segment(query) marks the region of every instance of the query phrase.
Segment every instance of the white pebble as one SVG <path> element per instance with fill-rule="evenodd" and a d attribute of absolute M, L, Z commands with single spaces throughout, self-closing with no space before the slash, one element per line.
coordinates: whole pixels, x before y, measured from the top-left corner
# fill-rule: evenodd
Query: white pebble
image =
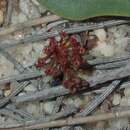
<path fill-rule="evenodd" d="M 29 92 L 35 92 L 37 90 L 36 87 L 32 86 L 33 85 L 28 85 L 27 88 L 26 86 L 24 90 L 28 93 Z"/>
<path fill-rule="evenodd" d="M 45 102 L 43 105 L 44 110 L 47 114 L 51 114 L 53 110 L 55 103 L 54 101 L 49 101 L 51 102 Z"/>
<path fill-rule="evenodd" d="M 14 24 L 21 23 L 25 21 L 27 21 L 27 16 L 25 14 L 21 13 L 17 14 L 18 13 L 14 12 L 11 18 L 11 23 Z"/>
<path fill-rule="evenodd" d="M 6 97 L 10 95 L 11 94 L 11 90 L 9 89 L 8 91 L 7 89 L 4 93 L 5 98 Z"/>
<path fill-rule="evenodd" d="M 120 104 L 121 96 L 120 94 L 114 94 L 112 103 L 114 104 L 112 105 L 119 105 Z"/>
<path fill-rule="evenodd" d="M 5 117 L 0 116 L 0 126 L 5 124 Z"/>
<path fill-rule="evenodd" d="M 22 92 L 17 95 L 19 96 L 25 96 L 27 94 L 24 92 Z"/>
<path fill-rule="evenodd" d="M 125 88 L 124 93 L 124 94 L 126 97 L 130 97 L 130 88 Z"/>
<path fill-rule="evenodd" d="M 17 123 L 17 121 L 11 118 L 9 118 L 4 122 L 6 126 L 7 125 L 12 125 Z"/>
<path fill-rule="evenodd" d="M 121 99 L 120 106 L 130 106 L 130 97 L 124 97 Z"/>
<path fill-rule="evenodd" d="M 109 44 L 105 43 L 107 42 L 101 42 L 99 41 L 98 40 L 97 45 L 94 49 L 91 50 L 93 51 L 90 51 L 91 55 L 93 55 L 97 57 L 105 56 L 106 57 L 110 57 L 114 55 L 114 47 Z"/>
<path fill-rule="evenodd" d="M 74 105 L 78 108 L 82 106 L 83 104 L 83 100 L 80 99 L 82 98 L 76 97 L 74 100 Z"/>
<path fill-rule="evenodd" d="M 129 123 L 127 118 L 121 118 L 119 119 L 114 119 L 109 121 L 109 125 L 111 129 L 112 130 L 127 130 L 128 127 L 129 129 Z"/>
<path fill-rule="evenodd" d="M 14 74 L 14 65 L 10 62 L 4 57 L 0 55 L 0 77 L 9 76 L 13 74 Z"/>
<path fill-rule="evenodd" d="M 97 37 L 99 40 L 100 41 L 102 42 L 106 40 L 107 35 L 105 30 L 103 29 L 97 29 L 99 30 L 95 30 L 94 32 Z"/>
<path fill-rule="evenodd" d="M 40 112 L 38 103 L 29 103 L 26 108 L 26 111 L 31 114 L 35 116 L 39 116 L 39 112 Z"/>
<path fill-rule="evenodd" d="M 75 97 L 71 97 L 66 99 L 65 102 L 65 104 L 72 105 L 78 108 L 82 106 L 83 106 L 84 102 L 84 100 L 76 96 Z"/>
<path fill-rule="evenodd" d="M 57 42 L 58 40 L 58 43 L 61 39 L 61 37 L 60 36 L 56 36 L 55 38 Z"/>
<path fill-rule="evenodd" d="M 20 0 L 19 5 L 20 8 L 23 13 L 29 18 L 35 18 L 40 17 L 40 14 L 38 10 L 34 4 L 29 0 Z"/>
<path fill-rule="evenodd" d="M 23 22 L 27 21 L 27 19 L 26 15 L 25 15 L 22 13 L 21 12 L 18 16 L 19 23 L 23 23 Z"/>

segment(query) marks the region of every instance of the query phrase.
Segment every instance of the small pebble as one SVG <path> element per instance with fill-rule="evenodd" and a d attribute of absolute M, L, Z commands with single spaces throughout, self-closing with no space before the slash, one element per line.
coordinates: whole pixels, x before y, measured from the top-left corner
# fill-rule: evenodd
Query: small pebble
<path fill-rule="evenodd" d="M 130 88 L 126 88 L 125 87 L 124 92 L 125 97 L 130 97 Z"/>
<path fill-rule="evenodd" d="M 129 123 L 127 118 L 121 118 L 119 119 L 114 119 L 109 121 L 109 125 L 111 129 L 112 130 L 129 130 L 126 128 L 130 128 L 128 127 L 129 125 Z"/>
<path fill-rule="evenodd" d="M 17 95 L 19 96 L 25 96 L 27 94 L 24 92 L 22 92 Z"/>
<path fill-rule="evenodd" d="M 112 105 L 119 105 L 121 100 L 121 95 L 119 94 L 114 94 L 112 103 L 114 104 Z"/>
<path fill-rule="evenodd" d="M 5 123 L 5 117 L 4 117 L 0 115 L 0 126 L 4 125 Z"/>
<path fill-rule="evenodd" d="M 49 101 L 51 102 L 47 102 L 43 103 L 43 107 L 44 111 L 48 114 L 51 114 L 53 110 L 55 103 L 54 101 Z"/>
<path fill-rule="evenodd" d="M 105 56 L 106 57 L 110 57 L 114 55 L 114 47 L 113 46 L 106 43 L 107 42 L 102 42 L 98 41 L 97 44 L 97 46 L 93 49 L 92 50 L 90 53 L 91 53 L 91 55 L 98 57 Z"/>
<path fill-rule="evenodd" d="M 12 91 L 10 90 L 5 90 L 4 93 L 5 98 L 6 97 L 10 95 Z"/>
<path fill-rule="evenodd" d="M 5 125 L 12 125 L 17 124 L 17 121 L 11 118 L 7 118 L 5 122 L 4 121 Z"/>
<path fill-rule="evenodd" d="M 105 30 L 103 29 L 97 29 L 99 30 L 95 30 L 94 32 L 97 37 L 99 40 L 99 41 L 104 42 L 106 39 L 107 35 Z"/>
<path fill-rule="evenodd" d="M 40 115 L 39 111 L 40 112 L 38 103 L 31 103 L 27 104 L 26 108 L 27 112 L 35 116 L 36 117 L 40 116 L 39 113 Z"/>
<path fill-rule="evenodd" d="M 83 106 L 84 103 L 82 99 L 78 97 L 77 96 L 74 100 L 74 104 L 77 108 L 81 108 L 79 107 Z"/>
<path fill-rule="evenodd" d="M 120 106 L 130 106 L 130 97 L 124 97 L 121 99 Z"/>
<path fill-rule="evenodd" d="M 29 86 L 25 87 L 25 89 L 24 89 L 27 93 L 32 92 L 33 92 L 37 91 L 37 88 L 31 85 L 27 85 Z"/>
<path fill-rule="evenodd" d="M 15 25 L 16 24 L 21 23 L 27 21 L 27 16 L 25 14 L 21 13 L 17 14 L 18 13 L 14 12 L 11 18 L 11 23 Z"/>
<path fill-rule="evenodd" d="M 65 104 L 72 105 L 73 105 L 78 108 L 82 107 L 84 104 L 84 100 L 80 98 L 77 96 L 73 97 L 71 97 L 66 99 L 65 102 Z"/>
<path fill-rule="evenodd" d="M 40 17 L 40 13 L 36 6 L 33 4 L 35 3 L 33 3 L 29 0 L 20 0 L 20 2 L 19 6 L 21 10 L 28 18 L 33 19 L 31 18 L 36 18 Z"/>

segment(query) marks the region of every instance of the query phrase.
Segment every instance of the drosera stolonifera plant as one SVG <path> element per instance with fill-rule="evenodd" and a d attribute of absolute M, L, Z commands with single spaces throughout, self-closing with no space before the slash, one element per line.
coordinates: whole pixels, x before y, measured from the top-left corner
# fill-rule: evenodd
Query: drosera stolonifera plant
<path fill-rule="evenodd" d="M 51 76 L 55 79 L 56 79 L 61 76 L 63 76 L 62 81 L 63 86 L 68 89 L 71 93 L 75 93 L 76 91 L 81 89 L 84 88 L 89 87 L 89 83 L 83 79 L 82 79 L 79 77 L 78 77 L 77 73 L 82 70 L 80 66 L 83 64 L 87 64 L 83 57 L 88 51 L 87 47 L 82 47 L 80 43 L 77 40 L 75 35 L 68 35 L 64 32 L 61 32 L 60 36 L 62 40 L 58 41 L 53 37 L 54 38 L 50 38 L 49 45 L 44 48 L 43 51 L 43 52 L 45 56 L 38 59 L 37 64 L 36 63 L 37 68 L 42 69 L 45 73 L 47 75 Z"/>

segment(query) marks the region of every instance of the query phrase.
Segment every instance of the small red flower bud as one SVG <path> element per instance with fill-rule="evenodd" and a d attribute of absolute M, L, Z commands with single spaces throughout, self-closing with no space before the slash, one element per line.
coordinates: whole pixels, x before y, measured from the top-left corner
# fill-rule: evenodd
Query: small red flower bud
<path fill-rule="evenodd" d="M 67 33 L 62 31 L 60 34 L 61 38 L 64 39 L 67 35 Z"/>
<path fill-rule="evenodd" d="M 73 48 L 74 47 L 78 47 L 78 43 L 76 39 L 77 38 L 72 37 L 70 38 L 70 42 Z"/>
<path fill-rule="evenodd" d="M 49 45 L 51 48 L 55 48 L 57 44 L 57 40 L 56 42 L 55 38 L 51 38 L 50 41 Z"/>
<path fill-rule="evenodd" d="M 79 54 L 84 55 L 86 51 L 86 49 L 81 47 L 79 49 Z"/>
<path fill-rule="evenodd" d="M 37 62 L 36 67 L 40 68 L 44 67 L 45 63 L 45 62 L 44 58 L 39 58 Z"/>
<path fill-rule="evenodd" d="M 64 80 L 63 83 L 64 87 L 67 89 L 70 87 L 69 82 L 69 80 Z"/>
<path fill-rule="evenodd" d="M 47 68 L 45 71 L 46 75 L 52 75 L 53 73 L 53 68 Z"/>
<path fill-rule="evenodd" d="M 76 87 L 72 87 L 74 88 L 69 88 L 71 94 L 75 94 L 77 90 Z"/>
<path fill-rule="evenodd" d="M 74 77 L 73 82 L 75 82 L 75 84 L 80 84 L 81 83 L 81 79 L 79 78 L 75 78 Z"/>

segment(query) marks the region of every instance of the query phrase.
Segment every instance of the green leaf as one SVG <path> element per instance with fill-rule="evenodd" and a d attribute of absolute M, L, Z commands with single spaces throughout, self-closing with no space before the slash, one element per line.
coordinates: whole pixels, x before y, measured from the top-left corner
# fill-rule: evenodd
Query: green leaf
<path fill-rule="evenodd" d="M 64 18 L 70 19 L 73 20 L 82 20 L 99 16 L 124 16 L 129 17 L 130 15 L 130 0 L 39 0 L 40 3 L 48 9 L 54 13 Z"/>

